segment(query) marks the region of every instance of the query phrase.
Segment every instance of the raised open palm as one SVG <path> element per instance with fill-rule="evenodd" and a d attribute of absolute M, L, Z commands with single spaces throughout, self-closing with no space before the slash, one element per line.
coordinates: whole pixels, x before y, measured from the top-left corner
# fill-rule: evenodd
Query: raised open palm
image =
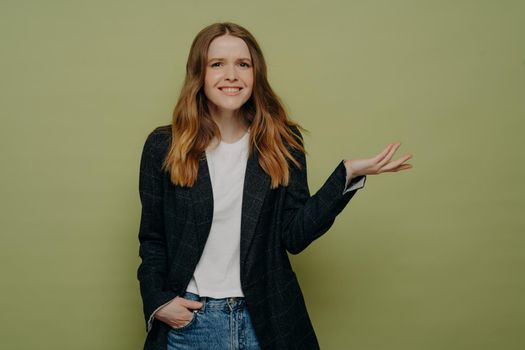
<path fill-rule="evenodd" d="M 345 160 L 344 163 L 351 177 L 354 177 L 362 175 L 372 175 L 387 172 L 396 172 L 398 171 L 412 168 L 411 164 L 406 163 L 413 156 L 410 154 L 406 154 L 394 161 L 391 160 L 394 154 L 401 144 L 399 141 L 394 143 L 391 143 L 382 151 L 377 155 L 371 158 L 365 159 L 359 159 Z"/>

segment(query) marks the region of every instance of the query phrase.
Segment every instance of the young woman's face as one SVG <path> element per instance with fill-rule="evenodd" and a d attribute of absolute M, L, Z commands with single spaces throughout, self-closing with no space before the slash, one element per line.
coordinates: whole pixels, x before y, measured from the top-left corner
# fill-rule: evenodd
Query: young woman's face
<path fill-rule="evenodd" d="M 205 76 L 204 91 L 209 101 L 209 106 L 211 111 L 222 112 L 230 112 L 238 110 L 250 97 L 252 93 L 253 83 L 253 70 L 250 52 L 246 43 L 240 38 L 228 35 L 224 35 L 214 39 L 210 44 L 208 51 L 208 57 Z"/>

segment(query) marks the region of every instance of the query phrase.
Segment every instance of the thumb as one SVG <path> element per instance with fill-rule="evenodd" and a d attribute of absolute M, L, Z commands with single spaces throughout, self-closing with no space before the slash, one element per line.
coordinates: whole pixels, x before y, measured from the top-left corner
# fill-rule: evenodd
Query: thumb
<path fill-rule="evenodd" d="M 200 302 L 186 299 L 184 301 L 184 306 L 188 308 L 189 309 L 199 309 L 204 305 Z"/>

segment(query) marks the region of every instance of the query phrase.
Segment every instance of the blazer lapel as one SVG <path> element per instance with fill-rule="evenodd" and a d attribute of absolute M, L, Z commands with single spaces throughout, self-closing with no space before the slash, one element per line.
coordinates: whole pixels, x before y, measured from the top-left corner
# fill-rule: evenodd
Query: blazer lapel
<path fill-rule="evenodd" d="M 193 210 L 196 228 L 196 247 L 202 251 L 208 237 L 211 227 L 213 216 L 213 212 L 214 208 L 213 203 L 213 195 L 211 182 L 207 160 L 205 154 L 199 161 L 198 173 L 196 181 L 191 192 L 193 199 Z"/>
<path fill-rule="evenodd" d="M 248 158 L 243 189 L 242 205 L 241 224 L 240 261 L 242 270 L 246 260 L 247 254 L 254 236 L 255 229 L 266 193 L 270 187 L 271 179 L 259 165 L 258 154 L 255 149 L 251 156 Z"/>

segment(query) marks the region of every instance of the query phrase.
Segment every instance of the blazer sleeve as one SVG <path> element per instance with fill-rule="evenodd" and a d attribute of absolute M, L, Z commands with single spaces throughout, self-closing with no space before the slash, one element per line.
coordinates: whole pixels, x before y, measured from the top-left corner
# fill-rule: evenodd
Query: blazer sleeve
<path fill-rule="evenodd" d="M 346 179 L 347 175 L 343 159 L 337 166 L 322 186 L 314 195 L 310 196 L 307 179 L 307 170 L 305 154 L 294 149 L 292 153 L 302 166 L 299 168 L 290 162 L 290 180 L 286 190 L 283 214 L 283 228 L 281 238 L 286 250 L 293 254 L 297 254 L 304 250 L 309 244 L 322 235 L 332 226 L 336 217 L 345 207 L 360 187 L 344 190 L 347 183 Z M 363 177 L 356 177 L 350 183 L 361 182 Z M 299 129 L 295 128 L 294 132 L 303 140 Z"/>
<path fill-rule="evenodd" d="M 139 281 L 144 313 L 146 324 L 146 330 L 150 331 L 153 321 L 152 316 L 159 307 L 174 298 L 176 294 L 165 287 L 168 268 L 163 211 L 163 171 L 161 167 L 165 151 L 166 141 L 165 133 L 160 133 L 158 127 L 148 137 L 143 148 L 140 165 L 139 186 L 139 193 L 142 206 L 139 233 L 139 254 L 141 261 L 137 271 L 137 277 Z"/>

